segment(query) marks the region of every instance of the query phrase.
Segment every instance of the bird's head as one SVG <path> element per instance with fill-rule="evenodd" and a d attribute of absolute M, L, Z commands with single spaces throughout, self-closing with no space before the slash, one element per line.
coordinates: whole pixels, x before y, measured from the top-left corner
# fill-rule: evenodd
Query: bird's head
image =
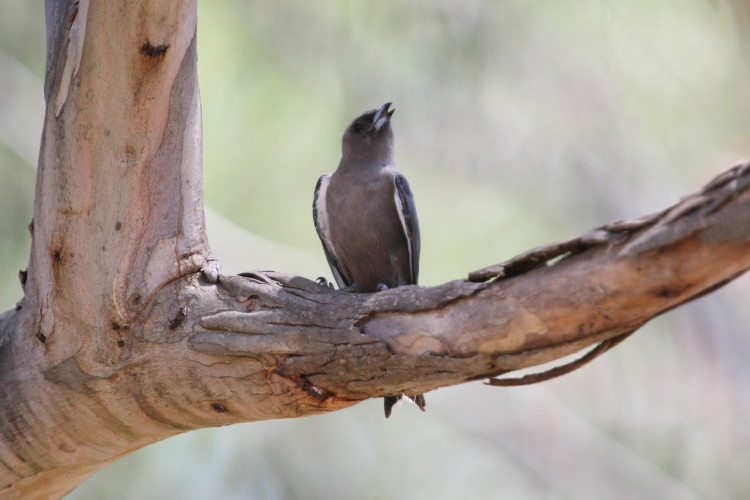
<path fill-rule="evenodd" d="M 342 153 L 345 158 L 358 159 L 371 159 L 375 161 L 386 161 L 390 163 L 393 144 L 393 133 L 390 122 L 395 109 L 390 109 L 391 103 L 389 102 L 380 107 L 366 112 L 354 119 L 346 129 L 342 138 Z"/>

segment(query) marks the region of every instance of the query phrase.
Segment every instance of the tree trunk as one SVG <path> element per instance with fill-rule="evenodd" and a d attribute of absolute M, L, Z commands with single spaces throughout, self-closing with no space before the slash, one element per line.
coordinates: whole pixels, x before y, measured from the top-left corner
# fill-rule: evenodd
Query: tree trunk
<path fill-rule="evenodd" d="M 31 255 L 27 273 L 22 274 L 25 295 L 15 310 L 0 315 L 0 497 L 5 498 L 58 498 L 103 466 L 143 446 L 191 429 L 264 419 L 296 417 L 340 409 L 375 396 L 418 393 L 548 362 L 601 342 L 600 352 L 659 314 L 726 283 L 750 268 L 750 166 L 736 166 L 668 210 L 633 221 L 609 224 L 579 238 L 545 247 L 438 287 L 409 286 L 373 294 L 340 294 L 303 278 L 275 272 L 223 276 L 207 245 L 202 208 L 200 107 L 196 73 L 196 2 L 165 3 L 153 0 L 71 2 L 47 0 L 48 59 L 45 92 L 47 106 L 35 197 Z"/>
<path fill-rule="evenodd" d="M 45 91 L 47 104 L 35 196 L 31 252 L 24 297 L 17 310 L 2 315 L 2 421 L 4 441 L 0 466 L 1 489 L 5 497 L 53 498 L 60 496 L 103 465 L 136 448 L 188 428 L 171 420 L 166 414 L 179 411 L 177 387 L 159 388 L 138 380 L 180 371 L 158 361 L 158 350 L 171 348 L 187 329 L 171 328 L 164 307 L 174 317 L 186 307 L 185 282 L 210 258 L 202 210 L 200 108 L 196 74 L 196 2 L 110 2 L 82 0 L 78 2 L 47 1 L 48 64 Z M 170 376 L 163 383 L 179 383 Z"/>

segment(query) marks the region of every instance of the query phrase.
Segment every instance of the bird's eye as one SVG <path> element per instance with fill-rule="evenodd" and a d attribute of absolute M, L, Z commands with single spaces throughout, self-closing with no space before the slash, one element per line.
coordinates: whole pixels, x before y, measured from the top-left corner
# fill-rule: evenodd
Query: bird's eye
<path fill-rule="evenodd" d="M 358 121 L 353 124 L 352 129 L 354 133 L 358 133 L 362 131 L 364 129 L 364 125 L 360 122 Z"/>

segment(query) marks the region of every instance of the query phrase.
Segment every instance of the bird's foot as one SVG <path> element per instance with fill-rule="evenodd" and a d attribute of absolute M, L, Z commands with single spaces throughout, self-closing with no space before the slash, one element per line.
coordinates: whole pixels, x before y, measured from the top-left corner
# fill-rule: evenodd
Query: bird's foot
<path fill-rule="evenodd" d="M 329 282 L 326 278 L 322 277 L 318 277 L 315 281 L 322 286 L 332 289 L 336 289 L 335 288 L 332 282 Z"/>
<path fill-rule="evenodd" d="M 349 293 L 353 293 L 357 292 L 358 288 L 357 283 L 342 288 L 336 289 L 333 283 L 329 281 L 323 277 L 318 277 L 315 281 L 320 285 L 329 288 L 338 292 Z"/>
<path fill-rule="evenodd" d="M 389 288 L 386 284 L 382 283 L 379 283 L 376 288 L 378 292 L 384 291 L 389 289 Z"/>

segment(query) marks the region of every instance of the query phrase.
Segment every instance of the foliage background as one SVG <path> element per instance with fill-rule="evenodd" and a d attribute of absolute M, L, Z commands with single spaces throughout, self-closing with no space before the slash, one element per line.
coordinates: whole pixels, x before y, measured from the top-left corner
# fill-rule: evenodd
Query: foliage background
<path fill-rule="evenodd" d="M 230 271 L 274 268 L 312 277 L 329 273 L 310 218 L 311 193 L 318 176 L 336 168 L 344 125 L 361 111 L 394 101 L 397 162 L 415 191 L 423 232 L 422 285 L 434 285 L 546 243 L 576 235 L 607 221 L 635 217 L 673 203 L 750 151 L 748 7 L 745 2 L 694 0 L 598 2 L 588 0 L 524 1 L 262 2 L 258 0 L 215 0 L 199 6 L 199 67 L 204 117 L 205 185 L 209 236 L 215 253 Z M 328 416 L 255 423 L 189 433 L 143 449 L 98 473 L 70 495 L 69 499 L 222 499 L 615 498 L 750 498 L 750 349 L 748 299 L 750 283 L 746 277 L 717 292 L 654 321 L 614 351 L 574 374 L 538 386 L 501 389 L 474 383 L 429 393 L 426 415 L 409 405 L 384 421 L 381 401 L 369 401 Z M 27 262 L 36 160 L 43 112 L 44 30 L 42 2 L 0 1 L 0 305 L 5 311 L 21 296 L 16 274 Z"/>

